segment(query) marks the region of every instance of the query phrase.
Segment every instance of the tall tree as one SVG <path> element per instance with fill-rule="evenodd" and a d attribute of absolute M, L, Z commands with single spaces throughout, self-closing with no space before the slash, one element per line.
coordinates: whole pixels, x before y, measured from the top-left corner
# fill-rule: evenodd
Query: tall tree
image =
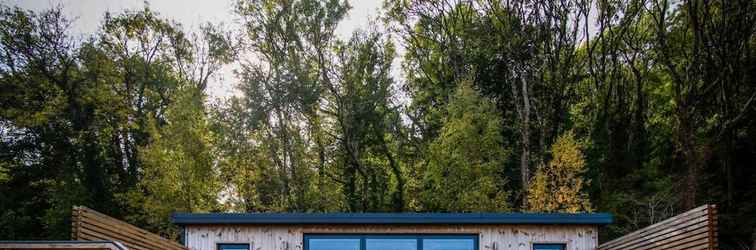
<path fill-rule="evenodd" d="M 455 88 L 455 83 L 469 74 L 474 75 L 474 84 L 485 95 L 496 101 L 503 119 L 517 121 L 503 130 L 509 142 L 501 146 L 517 145 L 516 155 L 519 190 L 514 197 L 525 205 L 529 181 L 534 164 L 541 162 L 547 146 L 564 129 L 563 123 L 570 106 L 569 102 L 575 95 L 575 79 L 580 75 L 576 49 L 581 38 L 580 34 L 581 24 L 587 22 L 586 14 L 591 5 L 584 1 L 410 1 L 406 2 L 386 2 L 387 20 L 408 48 L 405 57 L 405 70 L 408 74 L 407 89 L 413 97 L 409 116 L 420 127 L 423 138 L 434 138 L 440 126 L 439 119 L 445 115 L 437 110 L 444 105 Z"/>
<path fill-rule="evenodd" d="M 132 221 L 144 221 L 150 229 L 172 238 L 178 238 L 179 230 L 169 219 L 173 212 L 206 212 L 219 210 L 218 194 L 220 193 L 219 172 L 214 163 L 212 134 L 210 132 L 204 109 L 205 98 L 203 92 L 195 86 L 189 85 L 180 88 L 174 97 L 174 101 L 167 107 L 164 118 L 165 124 L 159 128 L 154 120 L 150 121 L 150 129 L 151 139 L 147 146 L 140 149 L 143 175 L 137 187 L 125 197 L 131 206 L 140 208 L 140 212 L 127 216 Z"/>
<path fill-rule="evenodd" d="M 443 124 L 439 137 L 432 142 L 428 149 L 428 164 L 421 170 L 424 174 L 420 184 L 420 209 L 424 211 L 506 211 L 511 209 L 507 200 L 509 193 L 505 189 L 505 181 L 502 166 L 508 155 L 508 151 L 502 150 L 502 120 L 499 116 L 494 103 L 482 96 L 468 83 L 461 83 L 447 106 L 447 115 L 443 120 Z"/>
<path fill-rule="evenodd" d="M 262 133 L 262 143 L 277 175 L 276 202 L 281 209 L 300 211 L 307 209 L 312 199 L 307 198 L 311 189 L 313 169 L 309 165 L 312 159 L 321 158 L 323 162 L 326 149 L 321 137 L 321 94 L 326 84 L 335 84 L 332 79 L 330 52 L 335 40 L 334 31 L 337 23 L 342 19 L 349 7 L 345 2 L 335 0 L 326 2 L 314 1 L 239 1 L 235 11 L 245 20 L 250 52 L 260 57 L 260 62 L 246 64 L 241 74 L 242 80 L 242 90 L 246 95 L 244 102 L 250 112 L 251 124 Z M 311 150 L 312 139 L 315 139 L 316 151 Z M 308 127 L 313 128 L 316 134 L 307 134 Z M 319 194 L 315 191 L 311 194 Z"/>
<path fill-rule="evenodd" d="M 137 187 L 144 171 L 137 153 L 139 148 L 147 145 L 150 134 L 148 121 L 153 121 L 158 130 L 165 124 L 165 111 L 177 93 L 179 82 L 205 82 L 210 74 L 230 57 L 222 57 L 221 39 L 210 39 L 194 47 L 177 25 L 161 18 L 147 8 L 140 11 L 131 11 L 115 16 L 107 15 L 100 32 L 86 40 L 77 40 L 68 36 L 71 23 L 63 16 L 60 8 L 38 13 L 2 7 L 0 20 L 3 30 L 0 37 L 3 54 L 0 69 L 0 81 L 2 85 L 2 148 L 2 166 L 9 169 L 8 182 L 3 183 L 3 202 L 2 229 L 12 238 L 48 237 L 63 238 L 68 236 L 70 210 L 73 205 L 85 205 L 117 217 L 142 212 L 120 200 L 120 196 Z M 200 47 L 208 49 L 204 55 L 197 51 Z M 135 221 L 142 226 L 148 223 L 143 221 Z M 39 228 L 45 228 L 44 233 L 39 233 Z M 190 76 L 190 72 L 201 72 Z"/>
<path fill-rule="evenodd" d="M 335 77 L 339 81 L 333 83 L 325 82 L 327 104 L 324 113 L 334 115 L 333 133 L 338 146 L 342 150 L 337 157 L 341 162 L 343 177 L 340 181 L 344 183 L 345 193 L 350 211 L 376 211 L 383 210 L 389 202 L 392 211 L 403 211 L 405 206 L 404 193 L 405 178 L 398 158 L 390 140 L 396 135 L 400 126 L 397 112 L 391 101 L 393 94 L 393 81 L 390 75 L 391 63 L 394 57 L 394 46 L 377 31 L 364 32 L 356 32 L 347 44 L 338 47 L 335 52 L 337 69 Z M 393 183 L 391 194 L 382 194 L 385 190 L 385 183 Z M 383 200 L 390 195 L 390 201 Z M 360 182 L 363 188 L 357 187 Z"/>
<path fill-rule="evenodd" d="M 109 148 L 110 124 L 106 121 L 110 114 L 98 112 L 98 107 L 105 106 L 111 107 L 113 103 L 105 96 L 99 95 L 102 88 L 101 82 L 91 81 L 86 66 L 91 58 L 86 55 L 91 43 L 77 41 L 68 36 L 70 23 L 62 14 L 60 8 L 38 13 L 2 6 L 0 10 L 0 47 L 3 51 L 0 66 L 0 94 L 2 130 L 2 165 L 9 170 L 9 179 L 2 187 L 2 229 L 10 238 L 31 237 L 49 237 L 66 235 L 68 228 L 64 221 L 73 204 L 87 204 L 105 212 L 117 211 L 112 193 L 117 190 L 118 184 L 106 176 L 119 170 L 110 159 Z M 40 228 L 50 229 L 41 234 L 36 233 Z"/>

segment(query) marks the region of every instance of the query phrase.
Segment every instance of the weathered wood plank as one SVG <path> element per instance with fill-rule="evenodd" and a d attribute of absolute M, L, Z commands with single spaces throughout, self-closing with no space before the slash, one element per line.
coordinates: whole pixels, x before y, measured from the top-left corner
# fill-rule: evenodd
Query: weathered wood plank
<path fill-rule="evenodd" d="M 157 235 L 142 229 L 100 213 L 90 209 L 82 209 L 82 215 L 83 223 L 88 223 L 90 224 L 98 222 L 103 224 L 107 224 L 107 227 L 112 227 L 117 229 L 121 233 L 131 236 L 136 240 L 140 240 L 152 243 L 153 247 L 162 247 L 159 249 L 184 249 L 183 246 L 173 241 L 167 240 Z"/>
<path fill-rule="evenodd" d="M 717 248 L 717 226 L 716 205 L 706 205 L 691 210 L 679 215 L 631 233 L 598 246 L 600 250 L 647 250 L 668 249 L 672 250 L 683 249 L 702 249 L 711 250 Z"/>
<path fill-rule="evenodd" d="M 653 232 L 649 234 L 633 238 L 620 244 L 609 247 L 608 249 L 637 249 L 645 243 L 647 243 L 665 239 L 670 236 L 672 236 L 677 233 L 688 231 L 690 229 L 694 229 L 702 227 L 707 227 L 708 223 L 704 217 L 696 219 L 679 224 L 677 226 L 663 229 L 657 232 Z"/>
<path fill-rule="evenodd" d="M 88 228 L 80 228 L 80 234 L 81 238 L 77 240 L 83 240 L 96 241 L 103 240 L 103 238 L 110 238 L 109 240 L 120 242 L 126 246 L 130 249 L 135 250 L 150 250 L 149 248 L 142 245 L 143 244 L 126 243 L 129 239 L 116 235 L 106 235 Z"/>
<path fill-rule="evenodd" d="M 77 250 L 125 250 L 125 248 L 120 248 L 116 243 L 102 242 L 0 242 L 0 249 L 7 250 L 20 250 L 24 249 L 35 250 L 52 250 L 56 249 Z"/>
<path fill-rule="evenodd" d="M 162 245 L 162 238 L 158 239 L 147 235 L 149 233 L 131 231 L 119 225 L 109 224 L 104 223 L 100 220 L 92 219 L 84 217 L 82 220 L 80 230 L 88 230 L 98 232 L 105 236 L 101 237 L 114 237 L 119 238 L 119 241 L 126 241 L 132 244 L 136 244 L 148 249 L 154 245 Z M 151 240 L 153 244 L 149 244 Z"/>
<path fill-rule="evenodd" d="M 633 249 L 642 250 L 649 250 L 671 245 L 677 242 L 685 241 L 684 240 L 697 235 L 701 235 L 705 234 L 708 229 L 705 227 L 700 227 L 700 228 L 690 231 L 681 232 L 673 234 L 668 238 L 660 239 L 653 239 L 649 241 L 644 243 L 638 247 L 633 247 Z"/>
<path fill-rule="evenodd" d="M 684 223 L 687 219 L 704 217 L 706 214 L 706 210 L 707 206 L 701 206 L 699 207 L 657 223 L 630 233 L 624 236 L 607 242 L 601 245 L 604 247 L 614 247 L 636 238 L 643 237 L 646 235 L 671 227 L 680 223 Z"/>
<path fill-rule="evenodd" d="M 110 240 L 120 242 L 130 249 L 137 250 L 186 250 L 185 247 L 173 241 L 165 239 L 160 236 L 98 212 L 84 207 L 74 207 L 72 219 L 72 240 Z"/>

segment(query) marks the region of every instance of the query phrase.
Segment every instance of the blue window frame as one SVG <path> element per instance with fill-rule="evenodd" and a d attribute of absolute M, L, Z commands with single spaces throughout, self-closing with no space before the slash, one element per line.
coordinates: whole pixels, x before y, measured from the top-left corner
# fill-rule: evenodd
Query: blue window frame
<path fill-rule="evenodd" d="M 250 244 L 230 243 L 220 243 L 218 244 L 217 245 L 217 249 L 220 250 L 250 250 Z"/>
<path fill-rule="evenodd" d="M 304 250 L 478 250 L 478 235 L 468 234 L 453 234 L 449 235 L 433 234 L 345 234 L 341 235 L 329 234 L 306 234 L 304 237 Z"/>
<path fill-rule="evenodd" d="M 565 250 L 565 244 L 533 244 L 533 250 Z"/>

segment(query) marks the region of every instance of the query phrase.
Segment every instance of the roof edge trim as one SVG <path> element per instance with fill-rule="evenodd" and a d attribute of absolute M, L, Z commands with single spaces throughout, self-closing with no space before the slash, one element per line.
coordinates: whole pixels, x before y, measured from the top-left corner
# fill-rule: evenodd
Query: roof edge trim
<path fill-rule="evenodd" d="M 330 224 L 572 224 L 597 225 L 612 224 L 613 216 L 607 213 L 584 213 L 576 214 L 554 213 L 176 213 L 171 217 L 174 223 L 180 225 L 207 224 Z"/>

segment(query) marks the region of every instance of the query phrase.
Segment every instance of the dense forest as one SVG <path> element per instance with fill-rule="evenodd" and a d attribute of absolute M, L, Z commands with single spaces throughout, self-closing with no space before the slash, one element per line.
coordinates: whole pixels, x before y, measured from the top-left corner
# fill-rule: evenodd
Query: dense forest
<path fill-rule="evenodd" d="M 718 203 L 720 214 L 720 242 L 724 249 L 751 249 L 756 247 L 756 55 L 756 0 L 490 0 L 386 1 L 373 23 L 343 40 L 334 31 L 349 13 L 350 4 L 343 0 L 235 0 L 233 12 L 241 28 L 208 23 L 192 31 L 148 8 L 104 15 L 97 32 L 83 37 L 71 36 L 71 18 L 62 14 L 63 5 L 39 13 L 4 5 L 0 11 L 0 239 L 68 239 L 71 207 L 80 204 L 176 239 L 179 230 L 169 222 L 172 212 L 499 212 L 610 212 L 616 223 L 603 229 L 602 240 L 610 239 L 705 203 Z M 217 101 L 207 96 L 208 82 L 228 64 L 240 65 L 232 81 L 240 94 Z"/>

